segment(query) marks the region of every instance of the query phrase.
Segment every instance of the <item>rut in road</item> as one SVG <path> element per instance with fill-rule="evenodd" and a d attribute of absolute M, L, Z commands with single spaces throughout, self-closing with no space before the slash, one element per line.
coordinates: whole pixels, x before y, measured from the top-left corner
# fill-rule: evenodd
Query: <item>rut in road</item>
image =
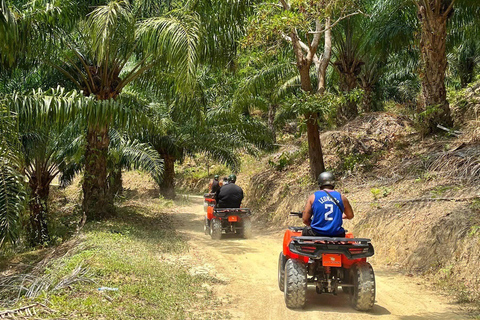
<path fill-rule="evenodd" d="M 314 286 L 308 288 L 306 308 L 299 310 L 286 309 L 283 294 L 277 287 L 277 265 L 278 255 L 282 248 L 283 230 L 279 229 L 266 230 L 254 227 L 254 239 L 242 239 L 229 235 L 224 235 L 221 240 L 216 241 L 205 235 L 203 229 L 204 214 L 202 197 L 190 197 L 191 205 L 178 208 L 178 212 L 175 216 L 177 230 L 188 237 L 192 255 L 194 255 L 198 263 L 210 266 L 210 274 L 224 280 L 224 284 L 217 285 L 213 288 L 217 295 L 227 302 L 221 311 L 228 311 L 234 319 L 323 319 L 327 320 L 370 319 L 395 319 L 410 320 L 429 319 L 437 320 L 468 319 L 456 305 L 448 302 L 447 298 L 430 291 L 423 286 L 412 282 L 409 278 L 395 272 L 373 265 L 375 271 L 377 296 L 372 312 L 364 313 L 355 310 L 350 306 L 347 295 L 339 292 L 338 296 L 316 294 Z"/>

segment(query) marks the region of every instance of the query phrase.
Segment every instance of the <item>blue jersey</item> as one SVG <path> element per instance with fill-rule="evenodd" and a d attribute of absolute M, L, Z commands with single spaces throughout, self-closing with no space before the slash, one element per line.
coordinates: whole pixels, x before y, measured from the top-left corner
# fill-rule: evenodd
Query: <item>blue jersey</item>
<path fill-rule="evenodd" d="M 339 192 L 335 191 L 329 191 L 329 194 L 337 200 L 342 210 L 338 207 L 332 199 L 327 195 L 326 191 L 321 190 L 314 193 L 315 199 L 312 205 L 312 210 L 313 212 L 311 226 L 312 230 L 319 235 L 328 236 L 337 236 L 343 234 L 345 231 L 342 226 L 343 221 L 342 218 L 342 211 L 344 211 L 344 205 Z"/>

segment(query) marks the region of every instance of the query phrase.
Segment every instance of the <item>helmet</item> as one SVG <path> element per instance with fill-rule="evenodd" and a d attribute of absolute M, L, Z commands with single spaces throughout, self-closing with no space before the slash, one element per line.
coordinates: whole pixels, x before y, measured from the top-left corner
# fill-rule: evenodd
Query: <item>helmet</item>
<path fill-rule="evenodd" d="M 231 182 L 235 183 L 237 178 L 235 174 L 231 174 L 228 178 L 228 181 Z"/>
<path fill-rule="evenodd" d="M 217 173 L 215 176 L 214 174 L 214 179 L 217 180 L 219 179 L 219 175 Z"/>
<path fill-rule="evenodd" d="M 334 189 L 335 185 L 335 178 L 333 174 L 333 173 L 324 171 L 320 174 L 318 178 L 318 183 L 319 187 L 328 186 L 332 186 Z"/>

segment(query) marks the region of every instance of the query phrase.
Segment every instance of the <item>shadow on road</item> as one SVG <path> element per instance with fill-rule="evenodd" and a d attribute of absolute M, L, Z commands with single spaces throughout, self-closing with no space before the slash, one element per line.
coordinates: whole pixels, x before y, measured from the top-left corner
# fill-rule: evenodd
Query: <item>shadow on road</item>
<path fill-rule="evenodd" d="M 347 294 L 340 293 L 336 296 L 328 294 L 317 294 L 313 286 L 308 288 L 307 295 L 307 302 L 305 308 L 302 310 L 298 310 L 301 312 L 308 312 L 317 311 L 337 313 L 350 313 L 365 314 L 365 312 L 361 312 L 356 310 L 351 306 L 349 298 Z M 388 315 L 392 313 L 384 307 L 377 304 L 375 304 L 372 310 L 366 314 L 379 316 L 382 315 Z"/>

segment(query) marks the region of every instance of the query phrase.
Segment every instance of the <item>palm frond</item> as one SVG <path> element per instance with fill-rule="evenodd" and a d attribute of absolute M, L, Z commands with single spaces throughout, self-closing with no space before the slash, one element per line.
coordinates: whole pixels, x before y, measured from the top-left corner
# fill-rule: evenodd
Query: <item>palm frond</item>
<path fill-rule="evenodd" d="M 138 23 L 136 34 L 137 39 L 142 43 L 144 52 L 150 52 L 158 59 L 165 61 L 176 70 L 177 77 L 176 86 L 184 91 L 191 91 L 194 85 L 198 55 L 198 46 L 200 35 L 200 31 L 198 17 L 194 14 L 187 14 L 178 10 L 176 10 L 163 17 L 156 17 L 147 19 Z"/>

